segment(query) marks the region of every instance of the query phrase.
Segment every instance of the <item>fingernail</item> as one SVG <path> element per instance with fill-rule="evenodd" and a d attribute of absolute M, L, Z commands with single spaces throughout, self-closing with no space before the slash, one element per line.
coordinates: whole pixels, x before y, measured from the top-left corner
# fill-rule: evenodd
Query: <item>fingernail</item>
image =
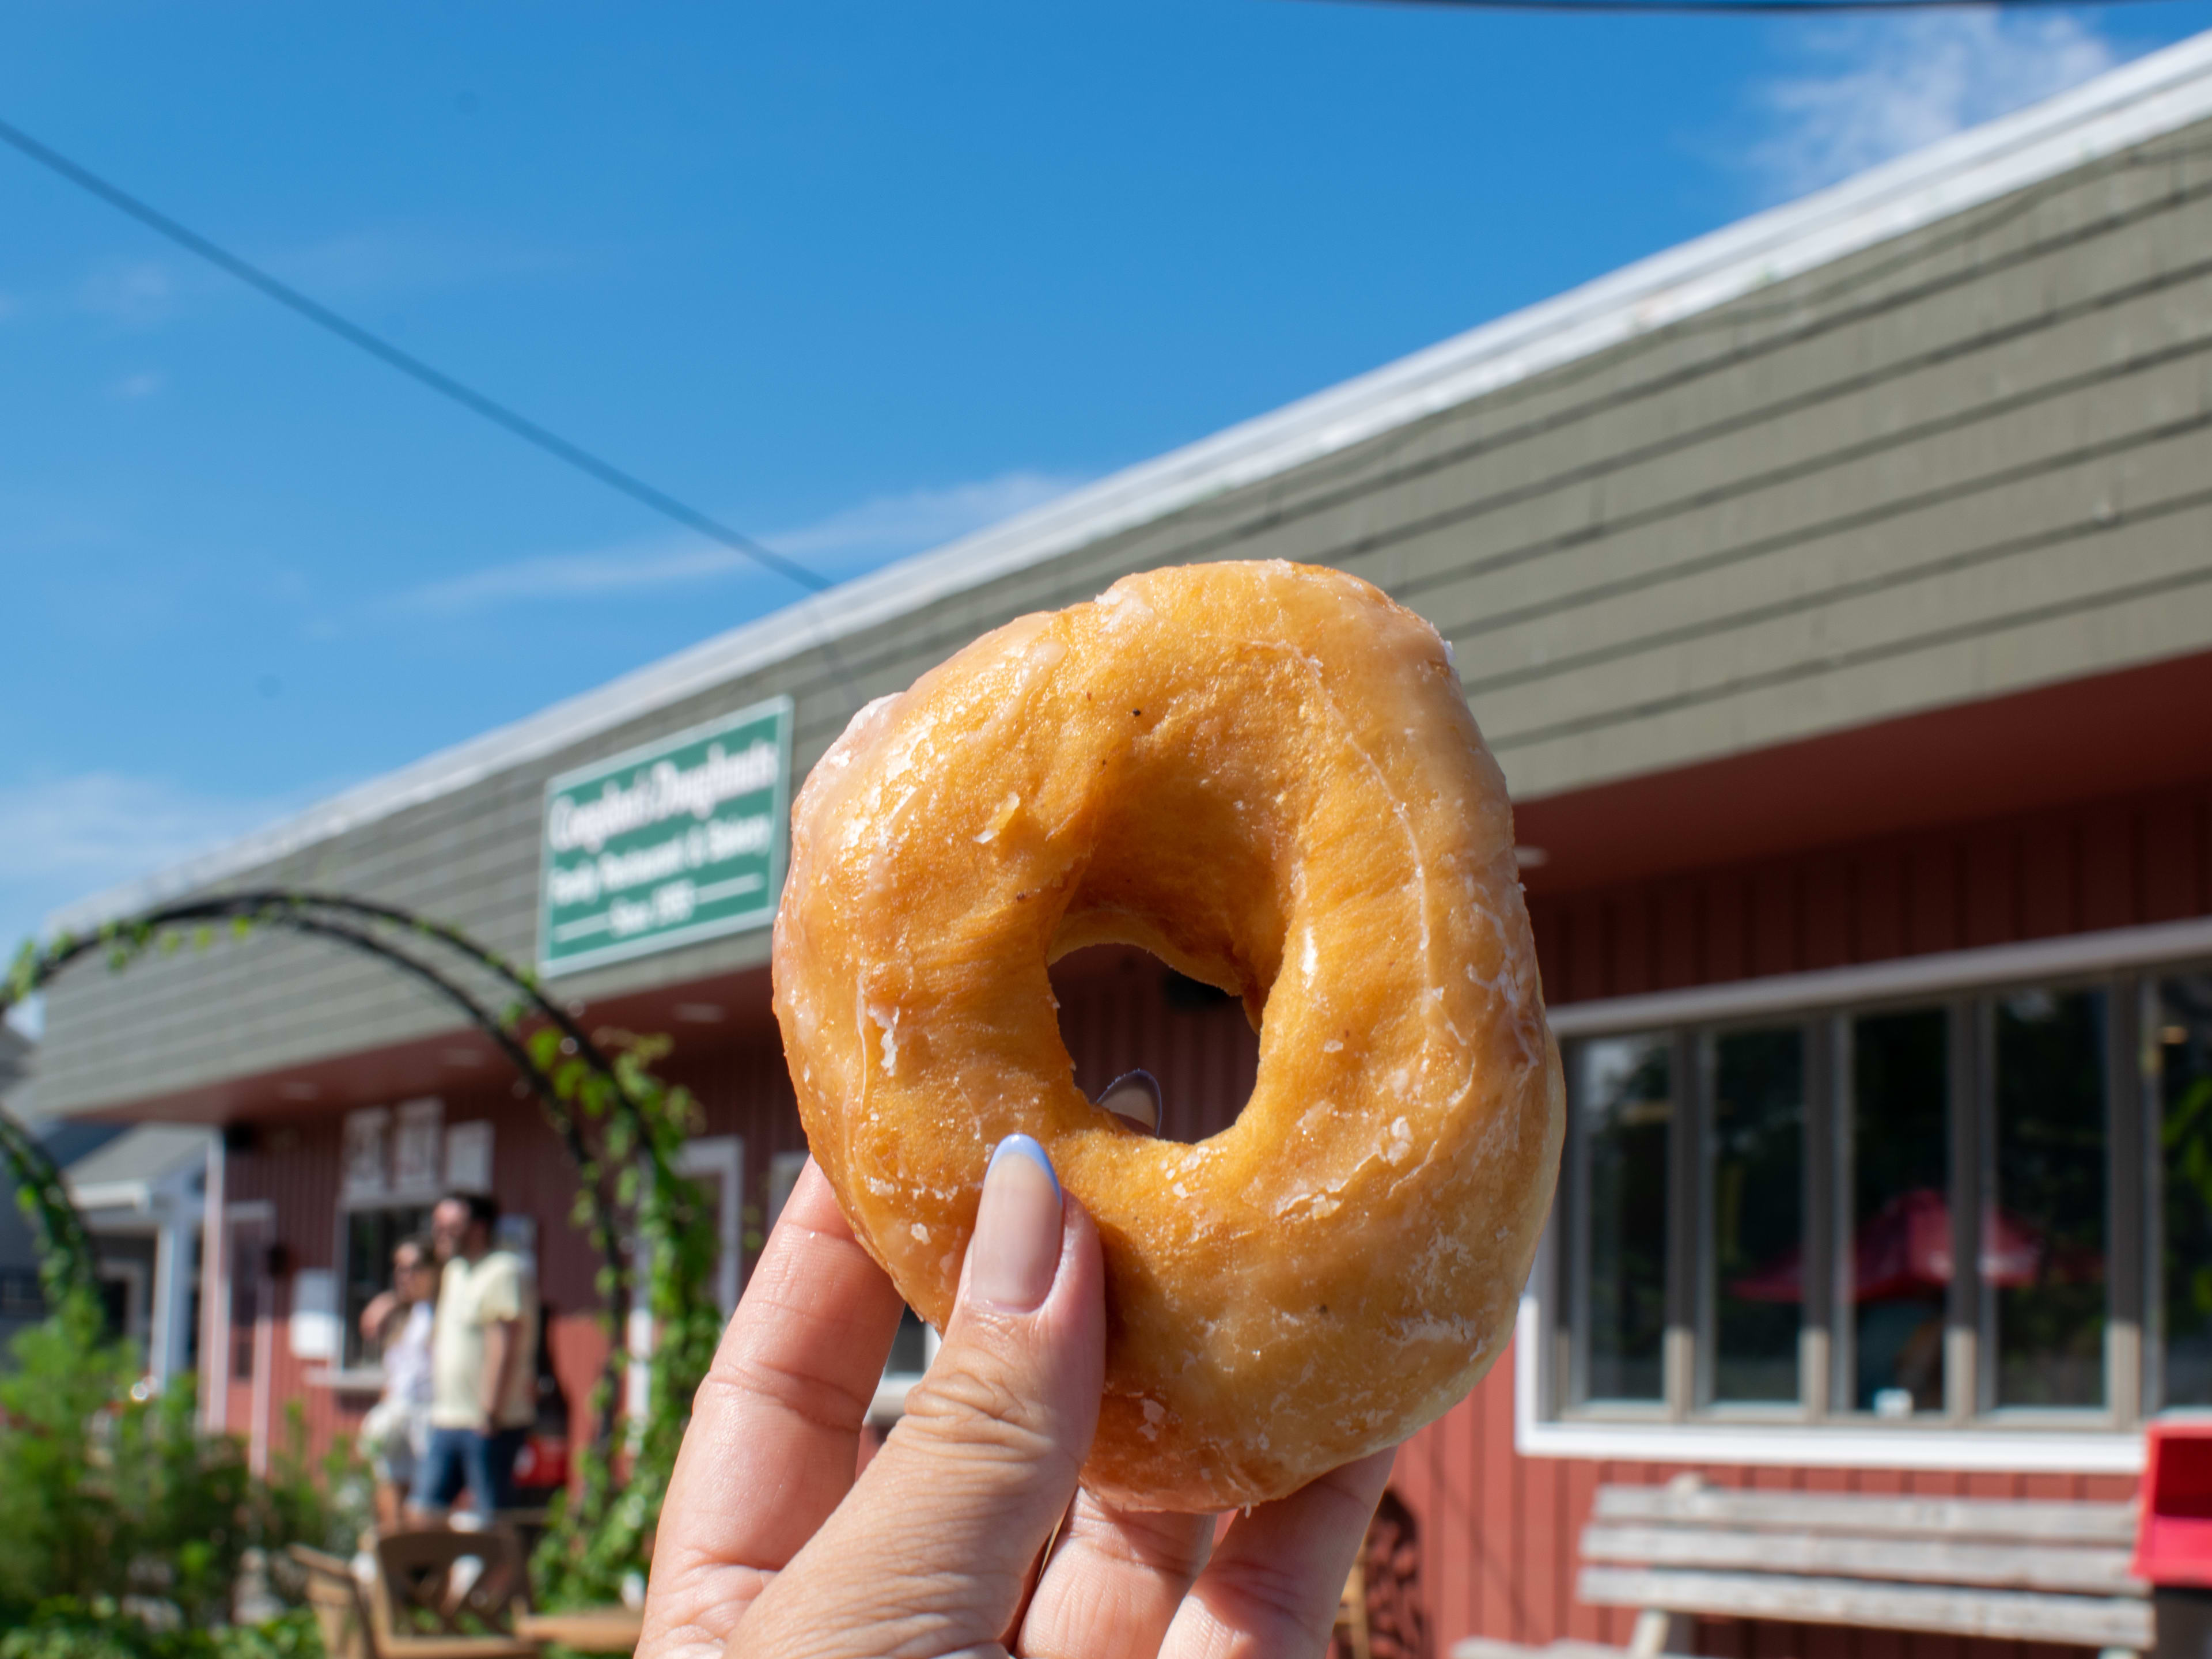
<path fill-rule="evenodd" d="M 1139 1068 L 1123 1075 L 1107 1086 L 1095 1103 L 1102 1108 L 1133 1122 L 1151 1133 L 1158 1133 L 1161 1117 L 1162 1091 L 1157 1080 L 1147 1072 Z"/>
<path fill-rule="evenodd" d="M 1009 1310 L 1025 1312 L 1038 1307 L 1050 1291 L 1062 1246 L 1062 1193 L 1044 1147 L 1027 1134 L 1015 1134 L 1002 1140 L 994 1150 L 987 1170 L 968 1262 L 968 1292 L 971 1300 Z"/>

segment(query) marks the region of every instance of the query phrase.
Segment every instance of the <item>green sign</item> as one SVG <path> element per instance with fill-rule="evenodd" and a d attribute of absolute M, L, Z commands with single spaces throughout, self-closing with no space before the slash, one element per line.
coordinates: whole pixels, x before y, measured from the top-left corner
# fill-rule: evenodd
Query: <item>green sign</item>
<path fill-rule="evenodd" d="M 568 972 L 762 925 L 773 917 L 786 858 L 792 702 L 781 696 L 727 717 L 556 777 L 547 785 L 539 892 L 539 964 L 546 975 Z"/>

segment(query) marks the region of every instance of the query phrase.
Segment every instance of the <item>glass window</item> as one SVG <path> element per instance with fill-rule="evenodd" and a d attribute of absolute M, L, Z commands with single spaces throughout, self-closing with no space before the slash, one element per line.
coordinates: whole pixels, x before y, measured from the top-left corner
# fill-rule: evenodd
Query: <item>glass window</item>
<path fill-rule="evenodd" d="M 1851 1025 L 1848 1279 L 1850 1314 L 1850 1408 L 1890 1418 L 1943 1409 L 1946 1306 L 1954 1256 L 1950 1201 L 1948 1015 L 1938 1007 L 1861 1017 Z"/>
<path fill-rule="evenodd" d="M 1803 1298 L 1805 1041 L 1801 1027 L 1721 1033 L 1711 1042 L 1712 1112 L 1707 1148 L 1708 1291 L 1713 1312 L 1711 1393 L 1718 1401 L 1794 1401 L 1799 1398 L 1799 1338 Z"/>
<path fill-rule="evenodd" d="M 347 1364 L 373 1366 L 380 1363 L 382 1354 L 363 1341 L 360 1328 L 361 1315 L 375 1295 L 393 1287 L 392 1257 L 395 1247 L 407 1237 L 428 1232 L 430 1207 L 416 1205 L 350 1211 L 346 1213 L 343 1345 Z"/>
<path fill-rule="evenodd" d="M 2160 1165 L 2163 1172 L 2162 1237 L 2160 1244 L 2163 1360 L 2160 1399 L 2164 1406 L 2212 1406 L 2212 974 L 2166 979 L 2157 987 L 2154 1037 L 2159 1048 L 2161 1111 Z"/>
<path fill-rule="evenodd" d="M 919 1376 L 927 1370 L 930 1357 L 927 1326 L 910 1307 L 904 1309 L 884 1368 L 885 1376 Z"/>
<path fill-rule="evenodd" d="M 1985 1199 L 1982 1234 L 1982 1277 L 1994 1316 L 1995 1364 L 1986 1382 L 1998 1407 L 2095 1407 L 2105 1402 L 2104 1337 L 2106 1317 L 2106 996 L 2101 990 L 2052 991 L 2029 989 L 1999 996 L 1993 1007 L 1994 1065 L 1993 1189 Z"/>
<path fill-rule="evenodd" d="M 1668 1133 L 1673 1115 L 1670 1046 L 1665 1036 L 1639 1036 L 1589 1042 L 1577 1049 L 1577 1211 L 1582 1218 L 1576 1286 L 1576 1395 L 1583 1400 L 1657 1401 L 1663 1397 L 1662 1353 L 1666 1322 Z"/>
<path fill-rule="evenodd" d="M 2000 983 L 1921 993 L 1935 1006 L 1804 1007 L 1776 1000 L 1764 1024 L 1710 1022 L 1576 1040 L 1565 1050 L 1570 1127 L 1563 1169 L 1542 1363 L 1559 1362 L 1556 1401 L 1626 1422 L 1815 1402 L 1822 1420 L 1947 1420 L 1995 1427 L 2015 1412 L 2074 1413 L 2075 1425 L 2130 1432 L 2147 1407 L 2212 1408 L 2212 964 L 2155 964 L 2074 986 Z"/>
<path fill-rule="evenodd" d="M 268 1256 L 274 1228 L 265 1216 L 232 1216 L 229 1219 L 226 1264 L 229 1283 L 229 1326 L 232 1350 L 229 1364 L 229 1380 L 233 1382 L 247 1382 L 254 1379 L 258 1323 L 264 1316 L 262 1288 L 269 1266 Z"/>

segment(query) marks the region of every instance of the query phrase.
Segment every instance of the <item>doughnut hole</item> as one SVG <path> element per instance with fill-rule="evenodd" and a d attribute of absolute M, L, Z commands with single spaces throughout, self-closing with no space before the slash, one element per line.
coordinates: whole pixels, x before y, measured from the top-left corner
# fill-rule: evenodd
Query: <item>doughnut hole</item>
<path fill-rule="evenodd" d="M 1074 1084 L 1090 1099 L 1134 1069 L 1148 1072 L 1158 1081 L 1163 1098 L 1160 1138 L 1194 1144 L 1231 1126 L 1249 1097 L 1258 1073 L 1259 1042 L 1237 998 L 1176 973 L 1139 947 L 1092 945 L 1072 951 L 1050 968 L 1061 1040 L 1074 1063 Z"/>

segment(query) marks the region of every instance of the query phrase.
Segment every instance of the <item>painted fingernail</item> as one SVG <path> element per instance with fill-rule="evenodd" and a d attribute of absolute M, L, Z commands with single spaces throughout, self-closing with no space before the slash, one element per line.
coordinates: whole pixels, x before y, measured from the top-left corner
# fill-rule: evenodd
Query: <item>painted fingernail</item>
<path fill-rule="evenodd" d="M 1147 1131 L 1157 1133 L 1161 1118 L 1162 1092 L 1157 1080 L 1147 1072 L 1138 1068 L 1109 1083 L 1095 1103 L 1105 1109 L 1133 1122 Z"/>
<path fill-rule="evenodd" d="M 985 1176 L 975 1228 L 969 1245 L 968 1293 L 971 1300 L 1007 1310 L 1026 1312 L 1038 1307 L 1050 1291 L 1062 1246 L 1062 1192 L 1044 1147 L 1027 1134 L 1005 1138 L 994 1149 Z"/>

